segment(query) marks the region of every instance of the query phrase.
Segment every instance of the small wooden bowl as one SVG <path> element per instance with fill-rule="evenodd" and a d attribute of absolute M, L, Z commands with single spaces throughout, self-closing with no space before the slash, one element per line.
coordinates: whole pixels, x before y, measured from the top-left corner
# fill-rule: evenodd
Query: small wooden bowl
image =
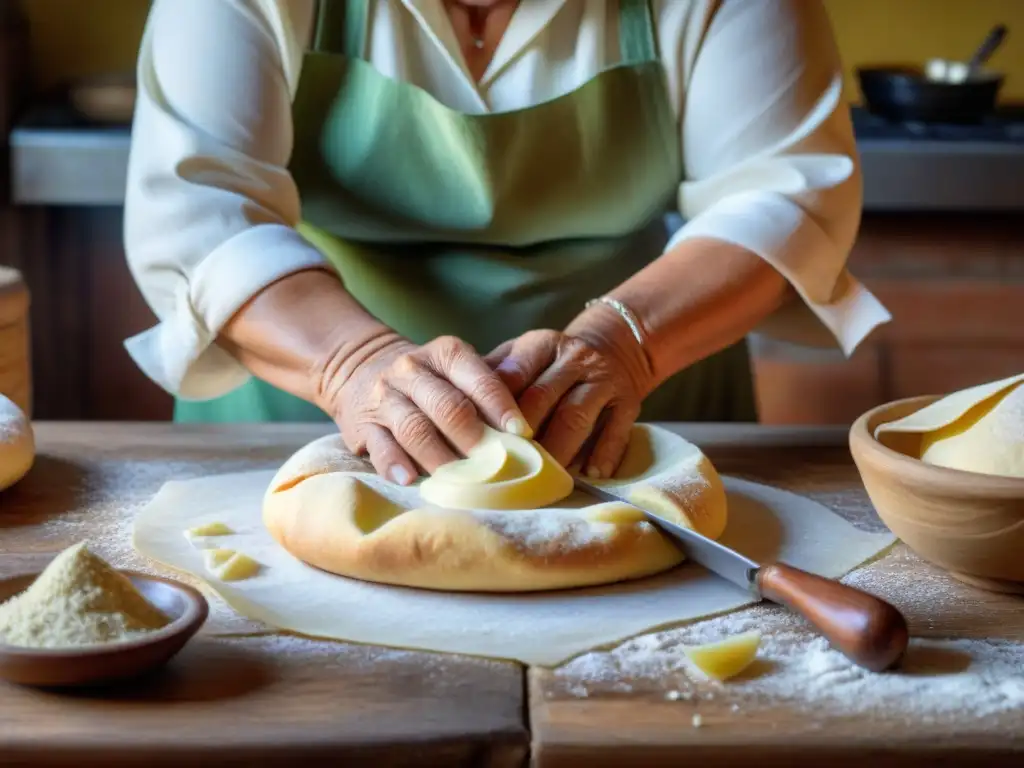
<path fill-rule="evenodd" d="M 132 640 L 85 647 L 62 649 L 37 649 L 0 644 L 0 678 L 18 684 L 45 687 L 78 687 L 122 681 L 155 669 L 175 656 L 204 623 L 210 608 L 202 594 L 190 586 L 168 579 L 126 570 L 122 570 L 144 597 L 172 620 L 167 626 Z M 0 603 L 25 590 L 40 574 L 36 573 L 17 576 L 0 581 Z"/>
<path fill-rule="evenodd" d="M 868 495 L 882 520 L 898 538 L 924 559 L 949 571 L 955 578 L 981 588 L 1001 592 L 1024 593 L 1024 479 L 994 476 L 930 465 L 916 458 L 921 439 L 916 435 L 882 434 L 884 444 L 873 436 L 878 424 L 894 421 L 923 408 L 942 396 L 934 395 L 899 400 L 870 409 L 853 423 L 849 435 L 850 450 Z"/>

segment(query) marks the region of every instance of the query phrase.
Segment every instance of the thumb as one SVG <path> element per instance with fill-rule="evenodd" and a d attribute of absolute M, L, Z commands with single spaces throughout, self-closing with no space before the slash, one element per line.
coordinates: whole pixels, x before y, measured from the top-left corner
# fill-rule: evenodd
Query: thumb
<path fill-rule="evenodd" d="M 500 359 L 495 359 L 493 368 L 514 396 L 518 398 L 539 376 L 553 364 L 557 357 L 560 334 L 554 331 L 533 331 L 500 346 L 489 356 L 488 362 L 501 351 Z"/>

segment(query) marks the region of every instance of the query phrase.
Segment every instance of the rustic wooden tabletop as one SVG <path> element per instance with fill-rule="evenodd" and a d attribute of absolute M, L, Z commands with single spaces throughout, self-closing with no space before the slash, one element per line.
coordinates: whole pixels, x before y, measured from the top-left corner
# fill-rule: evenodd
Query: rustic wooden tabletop
<path fill-rule="evenodd" d="M 187 760 L 225 764 L 288 764 L 294 761 L 355 765 L 597 766 L 818 764 L 856 765 L 1024 764 L 1024 652 L 1024 601 L 963 586 L 899 546 L 847 578 L 894 602 L 908 617 L 917 647 L 900 679 L 870 676 L 844 665 L 798 621 L 766 605 L 630 641 L 619 648 L 587 654 L 555 670 L 527 669 L 508 663 L 309 640 L 270 631 L 224 611 L 214 611 L 204 630 L 164 671 L 112 690 L 57 693 L 0 685 L 0 764 L 69 765 L 182 765 Z M 85 538 L 117 565 L 139 566 L 129 540 L 132 515 L 168 480 L 275 466 L 326 428 L 318 425 L 182 426 L 159 424 L 37 424 L 39 458 L 28 478 L 0 496 L 0 576 L 40 568 L 55 552 Z M 860 527 L 880 529 L 848 454 L 844 430 L 677 424 L 677 429 L 704 449 L 721 472 L 785 488 L 819 500 Z M 678 650 L 683 644 L 753 627 L 764 629 L 766 655 L 741 679 L 720 685 L 687 678 Z"/>

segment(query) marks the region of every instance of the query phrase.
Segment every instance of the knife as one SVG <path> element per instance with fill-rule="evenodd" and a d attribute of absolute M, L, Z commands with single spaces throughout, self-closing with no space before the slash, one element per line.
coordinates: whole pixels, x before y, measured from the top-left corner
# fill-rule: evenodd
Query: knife
<path fill-rule="evenodd" d="M 767 600 L 781 605 L 800 615 L 819 631 L 837 649 L 856 664 L 874 672 L 883 672 L 897 665 L 904 655 L 909 638 L 906 620 L 894 606 L 878 597 L 836 581 L 781 563 L 761 564 L 691 529 L 679 525 L 579 478 L 573 478 L 578 489 L 601 500 L 626 504 L 642 512 L 647 520 L 677 545 L 686 557 L 749 592 L 758 600 Z"/>

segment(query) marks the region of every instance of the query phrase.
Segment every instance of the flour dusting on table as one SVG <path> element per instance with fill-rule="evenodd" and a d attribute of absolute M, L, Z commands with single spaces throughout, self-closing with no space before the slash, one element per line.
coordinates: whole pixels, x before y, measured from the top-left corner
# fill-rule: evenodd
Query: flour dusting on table
<path fill-rule="evenodd" d="M 112 566 L 177 579 L 200 589 L 209 602 L 211 612 L 203 630 L 221 633 L 248 633 L 259 625 L 239 615 L 221 598 L 195 578 L 152 562 L 135 551 L 132 540 L 132 522 L 137 514 L 167 480 L 180 479 L 252 468 L 255 460 L 239 452 L 233 459 L 204 461 L 201 466 L 195 461 L 137 460 L 112 460 L 108 458 L 76 462 L 76 467 L 65 463 L 54 472 L 68 474 L 61 481 L 67 487 L 38 489 L 39 497 L 54 493 L 55 499 L 42 498 L 39 507 L 55 510 L 50 514 L 22 513 L 16 508 L 4 509 L 5 526 L 1 554 L 40 550 L 40 542 L 51 543 L 53 554 L 75 543 L 86 542 L 89 548 Z M 118 489 L 118 495 L 111 494 L 111 489 Z M 281 461 L 265 462 L 273 466 Z"/>
<path fill-rule="evenodd" d="M 783 704 L 822 715 L 855 715 L 920 722 L 949 722 L 1024 711 L 1024 643 L 1002 638 L 922 637 L 918 626 L 900 672 L 875 674 L 853 664 L 810 629 L 802 619 L 774 605 L 762 604 L 685 627 L 635 638 L 608 652 L 594 652 L 576 658 L 552 673 L 566 694 L 580 698 L 661 692 L 663 699 L 700 710 L 702 705 L 735 713 Z M 937 570 L 911 581 L 892 577 L 914 558 L 904 552 L 893 556 L 883 569 L 876 561 L 842 580 L 891 600 L 914 616 L 933 614 L 938 622 L 956 613 L 957 602 L 980 598 L 978 594 Z M 684 647 L 714 641 L 749 630 L 761 630 L 762 644 L 753 666 L 736 678 L 722 683 L 705 680 L 690 670 L 684 654 Z"/>

